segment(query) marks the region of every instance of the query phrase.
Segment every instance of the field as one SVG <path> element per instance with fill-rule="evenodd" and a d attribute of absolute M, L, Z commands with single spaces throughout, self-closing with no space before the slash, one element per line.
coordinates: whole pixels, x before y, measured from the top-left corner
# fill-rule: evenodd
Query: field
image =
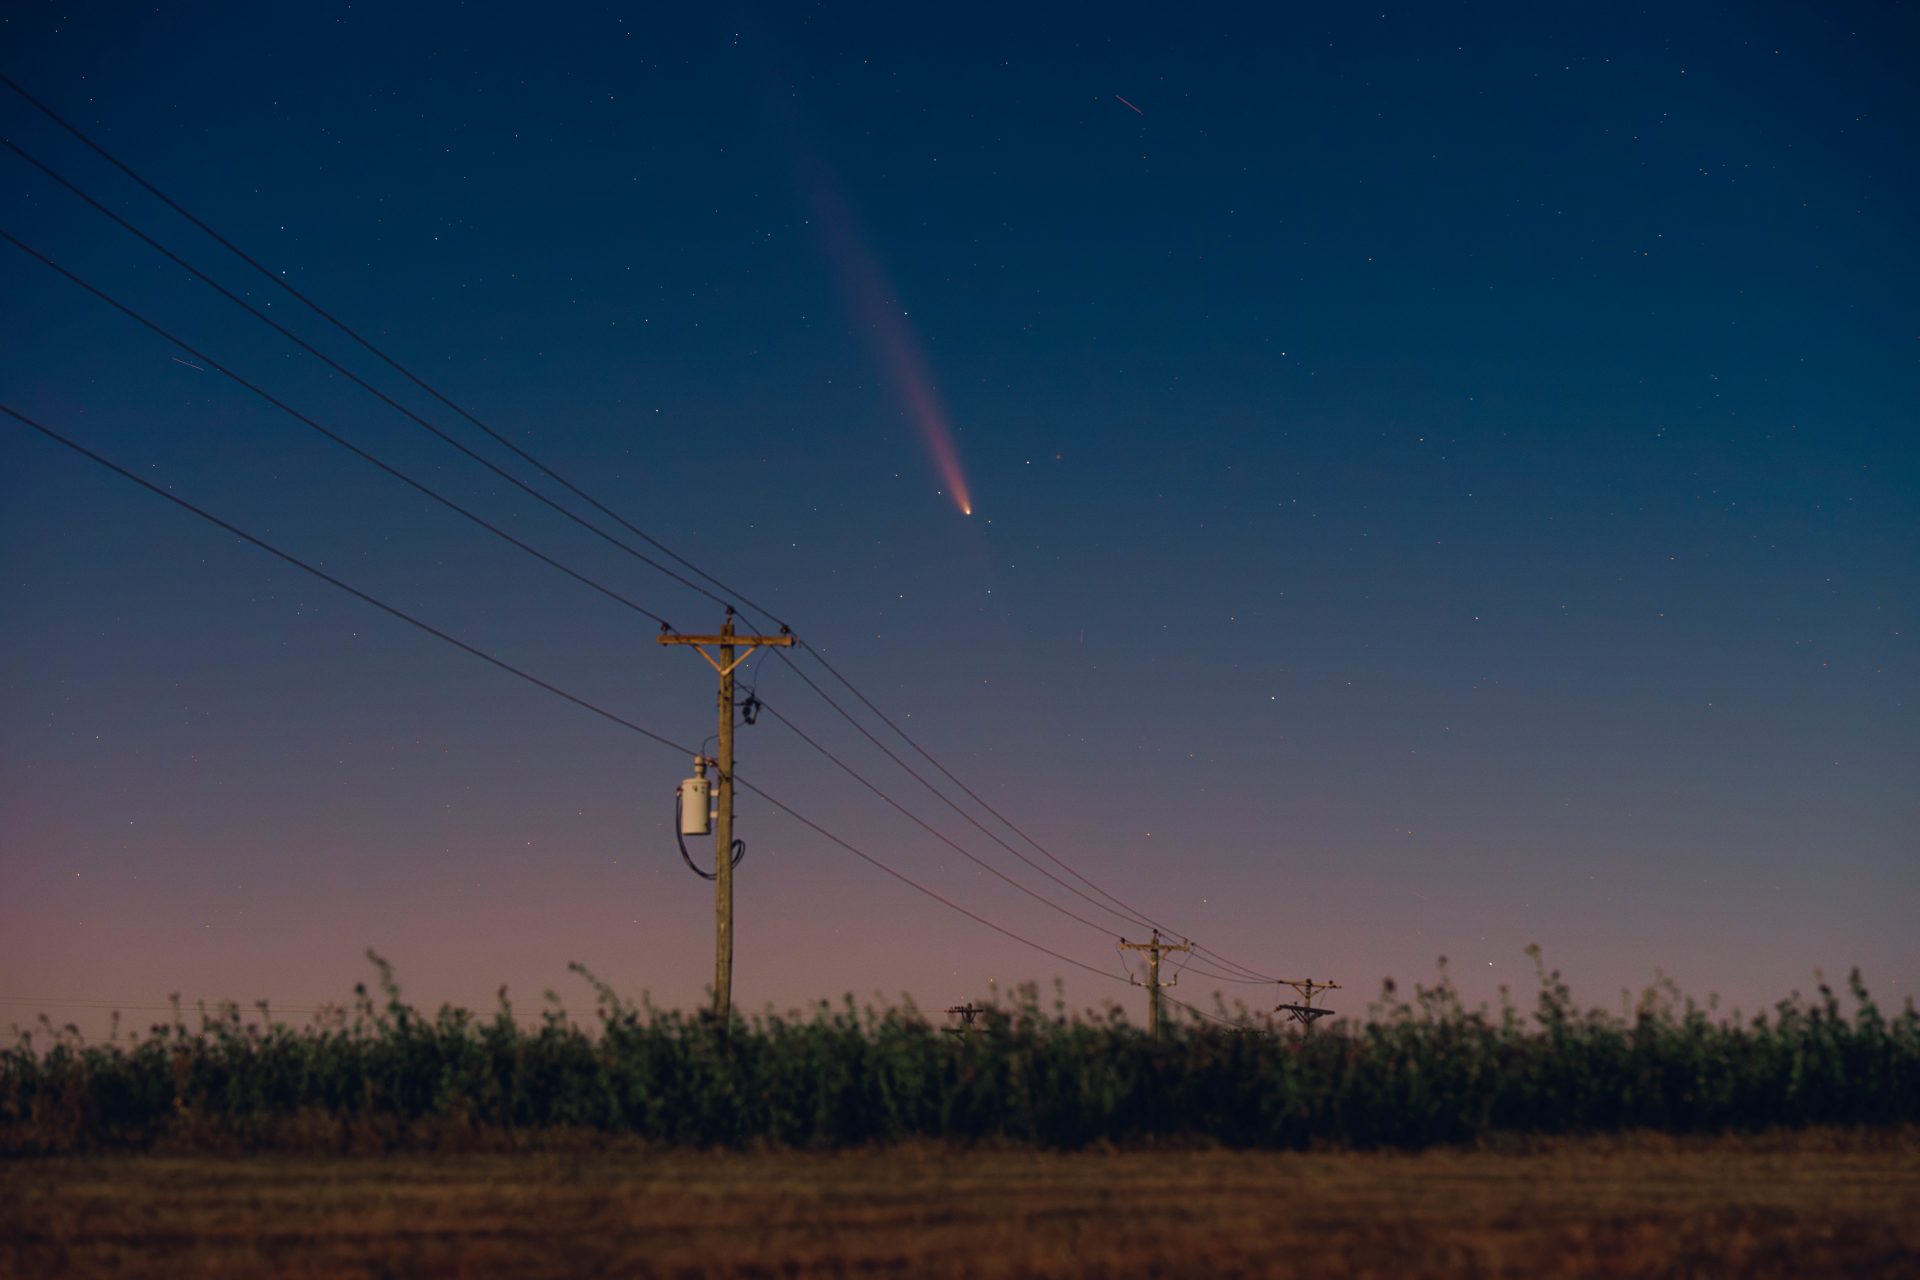
<path fill-rule="evenodd" d="M 1830 986 L 1747 1020 L 1720 1019 L 1674 993 L 1653 989 L 1629 1016 L 1575 1008 L 1557 973 L 1543 972 L 1535 1011 L 1465 1009 L 1446 980 L 1399 1001 L 1389 986 L 1365 1022 L 1337 1021 L 1306 1037 L 1191 1020 L 1147 1038 L 1116 1013 L 1044 1011 L 1031 991 L 1016 1007 L 990 1009 L 976 1034 L 944 1036 L 909 1007 L 876 1010 L 822 1005 L 810 1015 L 718 1021 L 624 1003 L 602 984 L 598 1027 L 579 1027 L 556 1013 L 528 1031 L 505 1002 L 490 1021 L 450 1007 L 429 1018 L 404 1003 L 388 969 L 376 956 L 385 1002 L 360 987 L 352 1013 L 303 1029 L 245 1020 L 232 1005 L 107 1044 L 82 1044 L 50 1027 L 0 1052 L 0 1156 L 151 1152 L 356 1154 L 517 1149 L 572 1131 L 656 1147 L 838 1149 L 909 1143 L 1020 1145 L 1041 1148 L 1212 1146 L 1266 1150 L 1416 1148 L 1504 1138 L 1656 1131 L 1679 1135 L 1920 1124 L 1920 1012 L 1883 1016 L 1855 973 L 1850 1014 Z"/>
<path fill-rule="evenodd" d="M 221 1008 L 99 1045 L 47 1026 L 0 1053 L 0 1276 L 1421 1276 L 1920 1276 L 1920 1013 L 1881 1014 L 1856 973 L 1850 1010 L 1827 984 L 1750 1019 L 1721 1018 L 1664 988 L 1622 1014 L 1576 1009 L 1558 975 L 1544 970 L 1533 1012 L 1464 1008 L 1445 979 L 1304 1036 L 1189 1019 L 1148 1038 L 1116 1015 L 1042 1010 L 1034 993 L 989 1013 L 973 1035 L 945 1035 L 909 1007 L 718 1021 L 626 1004 L 601 984 L 598 1025 L 581 1027 L 554 1013 L 529 1030 L 503 999 L 495 1017 L 413 1010 L 376 956 L 380 996 L 360 987 L 350 1008 L 301 1030 Z"/>
<path fill-rule="evenodd" d="M 117 1156 L 29 1158 L 0 1161 L 0 1274 L 11 1276 L 919 1276 L 1911 1276 L 1920 1273 L 1920 1132 L 1905 1128 L 1682 1139 L 1650 1134 L 1549 1140 L 1515 1151 L 1319 1152 L 961 1150 L 931 1145 L 825 1153 L 614 1150 L 442 1156 Z"/>

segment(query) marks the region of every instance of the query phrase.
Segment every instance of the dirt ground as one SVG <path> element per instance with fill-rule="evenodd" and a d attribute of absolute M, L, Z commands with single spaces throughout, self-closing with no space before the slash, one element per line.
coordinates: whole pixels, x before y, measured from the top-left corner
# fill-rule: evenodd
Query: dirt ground
<path fill-rule="evenodd" d="M 1185 1277 L 1920 1276 L 1920 1135 L 1820 1133 L 1690 1141 L 1655 1136 L 1542 1143 L 1530 1150 L 1280 1154 L 1195 1151 L 1066 1154 L 924 1148 L 832 1154 L 743 1154 L 645 1151 L 335 1158 L 155 1156 L 0 1160 L 0 1275 L 113 1277 L 988 1276 Z"/>

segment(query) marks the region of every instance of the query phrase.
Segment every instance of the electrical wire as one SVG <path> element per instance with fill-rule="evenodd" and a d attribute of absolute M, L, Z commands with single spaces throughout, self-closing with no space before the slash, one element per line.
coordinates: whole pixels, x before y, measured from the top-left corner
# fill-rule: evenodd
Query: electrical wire
<path fill-rule="evenodd" d="M 1174 1004 L 1201 1018 L 1223 1026 L 1238 1028 L 1244 1025 L 1243 1022 L 1219 1017 L 1187 1002 L 1174 997 L 1165 995 L 1163 990 L 1163 998 L 1166 1002 Z"/>
<path fill-rule="evenodd" d="M 1279 980 L 1262 977 L 1238 977 L 1227 974 L 1223 974 L 1192 961 L 1182 967 L 1182 972 L 1192 972 L 1195 976 L 1204 977 L 1223 982 L 1240 984 L 1270 986 L 1277 985 Z M 1193 944 L 1196 952 L 1201 950 L 1198 944 Z"/>
<path fill-rule="evenodd" d="M 46 1008 L 57 1008 L 83 1014 L 175 1012 L 184 1020 L 190 1013 L 196 1017 L 219 1013 L 224 1007 L 232 1008 L 249 1020 L 258 1015 L 267 1022 L 276 1022 L 286 1016 L 313 1016 L 323 1014 L 352 1015 L 356 1006 L 349 1000 L 318 1005 L 284 1005 L 269 1001 L 264 1011 L 259 1001 L 243 1002 L 230 999 L 183 999 L 177 1003 L 147 1000 L 125 1001 L 97 998 L 55 998 L 0 996 L 0 1006 L 20 1006 L 37 1011 L 51 1023 L 51 1016 L 44 1013 Z M 573 1016 L 588 1012 L 584 1007 L 542 1003 L 537 1014 L 528 1011 L 518 1015 L 522 1020 L 543 1015 L 550 1010 Z M 94 1042 L 104 1042 L 98 1037 L 93 1037 Z"/>
<path fill-rule="evenodd" d="M 119 1001 L 97 998 L 52 998 L 13 996 L 0 996 L 0 1005 L 17 1005 L 66 1008 L 87 1011 L 168 1011 L 176 1007 L 172 1002 L 160 1003 L 148 1001 Z M 211 1001 L 202 999 L 194 1001 L 182 1000 L 178 1007 L 184 1010 L 201 1006 L 217 1007 L 223 1004 L 235 1005 L 243 1012 L 259 1011 L 259 1002 L 242 1003 L 230 1000 Z M 320 1006 L 281 1005 L 271 1004 L 269 1012 L 313 1014 L 320 1011 Z"/>
<path fill-rule="evenodd" d="M 520 539 L 302 413 L 155 322 L 0 228 L 0 238 L 152 331 L 164 339 L 340 447 L 554 569 L 668 629 L 672 629 L 668 620 L 637 602 L 559 562 Z"/>
<path fill-rule="evenodd" d="M 497 668 L 597 716 L 685 756 L 690 753 L 681 744 L 522 669 L 361 590 L 221 518 L 3 403 L 0 410 L 30 429 L 232 535 L 386 613 Z M 749 780 L 735 774 L 735 784 L 757 796 L 803 826 L 866 863 L 929 898 L 999 934 L 1068 965 L 1117 981 L 1115 974 L 1071 957 L 989 920 L 901 872 L 825 828 Z"/>
<path fill-rule="evenodd" d="M 1125 916 L 1064 881 L 1018 851 L 968 813 L 911 766 L 892 751 L 800 669 L 789 661 L 788 666 L 802 682 L 892 761 L 955 812 L 981 832 L 1020 861 L 1063 888 L 1116 917 L 1134 923 L 1150 924 L 1151 922 Z M 869 782 L 869 787 L 879 793 Z M 1103 928 L 1102 933 L 1112 932 Z M 791 724 L 782 718 L 783 723 Z"/>
<path fill-rule="evenodd" d="M 0 143 L 131 235 L 330 368 L 438 438 L 541 501 L 662 572 L 719 603 L 727 603 L 613 538 L 467 447 L 363 379 L 266 314 L 257 309 L 8 138 L 0 137 Z M 441 501 L 542 560 L 667 626 L 664 619 L 554 561 L 459 507 L 283 404 L 212 358 L 5 232 L 0 232 L 17 247 L 220 372 L 334 441 Z M 890 805 L 973 862 L 1023 893 L 1102 933 L 1107 929 L 1051 901 L 993 867 L 921 820 L 777 712 L 780 722 Z M 917 781 L 1019 860 L 1103 910 L 1112 910 L 1034 862 L 973 818 L 873 736 L 801 671 L 802 680 Z M 681 840 L 680 851 L 690 870 L 709 881 L 716 876 L 696 866 Z M 764 704 L 749 690 L 747 723 Z M 737 866 L 741 855 L 737 849 L 731 861 Z"/>
<path fill-rule="evenodd" d="M 710 882 L 718 879 L 718 871 L 710 873 L 701 869 L 694 861 L 685 843 L 685 832 L 683 828 L 683 812 L 684 796 L 676 790 L 674 814 L 674 830 L 679 851 L 687 868 L 700 878 Z M 744 859 L 746 848 L 745 840 L 736 838 L 731 843 L 731 855 L 728 868 L 737 868 Z"/>
<path fill-rule="evenodd" d="M 898 735 L 985 809 L 1042 853 L 1080 880 L 1123 908 L 1124 912 L 1099 901 L 1061 879 L 1019 851 L 975 818 L 882 742 L 782 652 L 776 654 L 802 682 L 888 758 L 971 825 L 1023 863 L 1063 888 L 1117 918 L 1172 934 L 1176 932 L 1140 913 L 1082 876 L 995 810 L 935 759 L 800 637 L 796 637 L 796 645 L 813 654 L 818 661 Z M 1277 981 L 1230 960 L 1207 948 L 1194 943 L 1194 949 L 1250 976 L 1239 977 L 1216 973 L 1203 968 L 1195 970 L 1196 974 L 1234 983 L 1265 984 Z M 863 778 L 862 782 L 896 807 L 901 807 Z M 1016 882 L 1007 880 L 1031 896 L 1039 897 Z M 1040 899 L 1059 910 L 1066 911 L 1046 899 Z M 1084 923 L 1083 917 L 1066 912 Z M 995 869 L 994 874 L 1008 879 Z"/>
<path fill-rule="evenodd" d="M 1112 936 L 1109 929 L 1056 903 L 1002 872 L 926 822 L 862 775 L 829 749 L 795 725 L 771 704 L 761 703 L 763 710 L 784 726 L 803 742 L 861 784 L 865 788 L 928 833 L 995 877 L 1038 902 L 1105 936 Z"/>
<path fill-rule="evenodd" d="M 451 447 L 556 512 L 676 582 L 722 605 L 728 602 L 610 534 L 464 444 L 345 367 L 175 253 L 8 138 L 0 137 L 0 143 L 149 247 L 328 367 Z M 42 260 L 89 289 L 85 283 L 42 256 Z"/>
<path fill-rule="evenodd" d="M 791 631 L 791 624 L 645 532 L 448 397 L 206 223 L 11 78 L 0 73 L 1 83 L 176 213 L 370 353 L 544 475 L 686 569 Z M 972 800 L 1046 858 L 1121 909 L 1095 903 L 1111 914 L 1175 933 L 1089 879 L 981 798 L 884 712 L 804 638 L 798 644 L 889 728 Z M 353 375 L 191 267 L 9 141 L 11 149 L 128 230 L 322 360 L 450 444 L 605 539 L 611 536 L 472 452 Z M 1195 949 L 1247 978 L 1219 976 L 1221 980 L 1247 982 L 1276 980 L 1198 943 Z M 716 603 L 732 603 L 694 584 L 614 538 L 610 541 Z M 1019 858 L 1067 887 L 1035 864 L 999 841 Z M 849 713 L 836 707 L 842 715 L 858 726 Z M 935 790 L 951 807 L 959 807 Z"/>
<path fill-rule="evenodd" d="M 1038 851 L 1080 881 L 1129 913 L 1139 922 L 1178 936 L 1184 936 L 1140 912 L 1082 875 L 990 805 L 935 758 L 859 690 L 822 655 L 802 638 L 796 637 L 796 644 L 810 654 L 865 706 L 923 758 L 983 809 Z M 1250 980 L 1273 982 L 1277 980 L 1231 960 L 1210 949 L 1195 947 L 1230 969 L 1246 973 Z"/>
<path fill-rule="evenodd" d="M 985 927 L 1079 969 L 1116 981 L 1125 981 L 1113 973 L 1073 958 L 1026 938 L 983 917 L 915 881 L 828 831 L 749 781 L 736 775 L 736 785 L 758 796 L 800 824 L 885 873 Z"/>
<path fill-rule="evenodd" d="M 541 473 L 660 552 L 736 600 L 785 625 L 771 610 L 759 605 L 626 520 L 417 375 L 248 253 L 187 209 L 4 73 L 0 73 L 1 83 L 177 214 L 381 361 Z M 734 603 L 687 581 L 688 586 L 723 606 Z"/>
<path fill-rule="evenodd" d="M 1188 965 L 1182 964 L 1170 981 L 1158 985 L 1161 1000 L 1165 1002 L 1175 1004 L 1204 1019 L 1230 1026 L 1238 1025 L 1230 1020 L 1220 1018 L 1186 1002 L 1165 994 L 1169 988 L 1176 985 L 1180 974 L 1188 971 Z M 1116 942 L 1115 950 L 1130 985 L 1148 988 L 1150 1000 L 1154 989 L 1151 983 L 1138 980 L 1127 962 L 1123 942 Z"/>
<path fill-rule="evenodd" d="M 543 690 L 685 756 L 689 751 L 681 744 L 539 678 L 373 596 L 234 525 L 3 403 L 0 410 L 33 430 L 252 545 L 386 613 Z"/>

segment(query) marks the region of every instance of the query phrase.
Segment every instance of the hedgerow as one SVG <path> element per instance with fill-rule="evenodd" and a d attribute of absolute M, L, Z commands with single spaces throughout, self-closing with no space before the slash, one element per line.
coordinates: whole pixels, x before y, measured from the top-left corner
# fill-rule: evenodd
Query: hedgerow
<path fill-rule="evenodd" d="M 1043 1012 L 1032 987 L 960 1036 L 932 1025 L 912 1007 L 821 1006 L 805 1016 L 735 1017 L 731 1022 L 628 1003 L 580 969 L 599 995 L 597 1018 L 583 1027 L 554 1009 L 529 1028 L 516 1019 L 504 993 L 491 1018 L 447 1007 L 429 1018 L 404 1003 L 388 965 L 373 955 L 380 996 L 361 986 L 351 1007 L 305 1028 L 247 1018 L 232 1004 L 102 1046 L 49 1027 L 0 1052 L 0 1153 L 17 1154 L 96 1150 L 309 1148 L 367 1150 L 612 1139 L 671 1145 L 833 1147 L 918 1140 L 1027 1144 L 1054 1148 L 1192 1141 L 1251 1148 L 1419 1146 L 1519 1134 L 1602 1133 L 1633 1129 L 1704 1133 L 1809 1125 L 1902 1125 L 1920 1121 L 1920 1020 L 1911 1003 L 1891 1019 L 1877 1009 L 1857 971 L 1850 977 L 1851 1013 L 1828 984 L 1747 1020 L 1720 1017 L 1661 984 L 1623 1013 L 1577 1009 L 1560 975 L 1544 971 L 1533 1010 L 1466 1008 L 1445 975 L 1402 1000 L 1390 982 L 1366 1018 L 1318 1023 L 1311 1033 L 1277 1033 L 1220 1007 L 1220 1017 L 1175 1019 L 1150 1039 L 1118 1013 Z"/>

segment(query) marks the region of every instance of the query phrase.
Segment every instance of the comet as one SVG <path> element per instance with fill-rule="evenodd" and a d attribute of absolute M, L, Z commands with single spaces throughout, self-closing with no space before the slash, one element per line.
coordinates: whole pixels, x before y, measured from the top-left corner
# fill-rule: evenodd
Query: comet
<path fill-rule="evenodd" d="M 926 354 L 892 283 L 867 239 L 861 235 L 843 197 L 821 164 L 809 174 L 808 191 L 819 217 L 821 234 L 851 311 L 862 324 L 879 366 L 912 424 L 916 427 L 945 492 L 951 495 L 962 515 L 971 516 L 973 506 L 949 416 L 930 369 Z"/>

